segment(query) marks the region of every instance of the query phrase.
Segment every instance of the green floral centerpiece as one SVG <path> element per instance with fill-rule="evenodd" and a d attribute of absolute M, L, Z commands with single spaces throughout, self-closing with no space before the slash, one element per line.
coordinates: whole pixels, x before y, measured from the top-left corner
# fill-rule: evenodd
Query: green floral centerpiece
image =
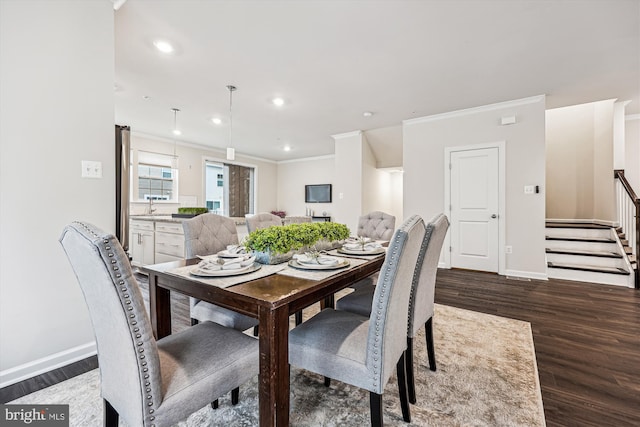
<path fill-rule="evenodd" d="M 284 226 L 274 226 L 254 231 L 248 235 L 244 242 L 246 250 L 255 253 L 257 261 L 264 264 L 275 264 L 288 261 L 297 252 L 302 252 L 310 250 L 321 250 L 339 247 L 341 241 L 349 237 L 350 233 L 347 225 L 330 222 L 318 222 L 316 223 L 296 223 Z"/>

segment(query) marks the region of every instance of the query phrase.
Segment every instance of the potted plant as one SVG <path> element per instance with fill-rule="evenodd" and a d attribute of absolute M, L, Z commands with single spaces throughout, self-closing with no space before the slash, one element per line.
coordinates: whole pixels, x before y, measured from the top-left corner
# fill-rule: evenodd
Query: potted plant
<path fill-rule="evenodd" d="M 322 223 L 296 223 L 284 226 L 274 226 L 253 231 L 249 234 L 244 242 L 246 250 L 254 253 L 258 262 L 265 264 L 275 264 L 285 262 L 292 258 L 293 254 L 299 251 L 307 251 L 311 249 L 320 250 L 318 246 L 324 244 L 324 249 L 335 247 L 336 243 L 347 238 L 350 233 L 348 227 L 342 224 L 324 222 Z"/>

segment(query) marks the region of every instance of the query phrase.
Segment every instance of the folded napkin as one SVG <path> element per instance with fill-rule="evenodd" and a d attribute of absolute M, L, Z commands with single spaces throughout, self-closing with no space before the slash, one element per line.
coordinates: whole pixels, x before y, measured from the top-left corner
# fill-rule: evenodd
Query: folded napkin
<path fill-rule="evenodd" d="M 226 250 L 228 254 L 235 255 L 240 254 L 244 254 L 246 253 L 245 248 L 244 246 L 234 245 L 227 245 Z"/>
<path fill-rule="evenodd" d="M 310 256 L 306 254 L 296 254 L 292 256 L 298 263 L 302 264 L 325 265 L 329 266 L 333 265 L 337 265 L 340 261 L 340 259 L 332 256 L 324 255 L 320 255 L 316 257 L 314 256 Z"/>
<path fill-rule="evenodd" d="M 377 249 L 382 248 L 382 245 L 376 242 L 370 242 L 363 245 L 360 243 L 347 243 L 343 245 L 343 248 L 349 250 L 373 251 Z"/>
<path fill-rule="evenodd" d="M 244 268 L 249 266 L 253 264 L 255 260 L 255 256 L 245 255 L 247 256 L 230 259 L 226 259 L 215 257 L 203 259 L 198 265 L 198 268 L 203 271 L 208 271 L 231 270 Z"/>

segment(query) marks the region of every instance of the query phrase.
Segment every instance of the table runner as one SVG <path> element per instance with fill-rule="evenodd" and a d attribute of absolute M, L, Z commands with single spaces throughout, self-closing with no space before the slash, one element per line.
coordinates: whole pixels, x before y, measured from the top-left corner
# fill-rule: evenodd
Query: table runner
<path fill-rule="evenodd" d="M 358 266 L 367 262 L 368 260 L 351 258 L 352 259 L 348 259 L 350 266 L 346 268 L 331 270 L 303 270 L 291 267 L 286 264 L 280 264 L 286 267 L 276 273 L 279 274 L 300 278 L 312 280 L 322 280 L 333 275 L 337 274 L 354 267 Z"/>
<path fill-rule="evenodd" d="M 215 277 L 203 277 L 191 275 L 190 272 L 198 266 L 194 264 L 189 266 L 182 267 L 167 271 L 167 273 L 185 277 L 187 277 L 191 280 L 195 280 L 206 284 L 216 286 L 221 288 L 225 288 L 242 283 L 254 280 L 274 274 L 288 266 L 286 264 L 266 265 L 261 265 L 261 268 L 255 272 L 233 276 Z"/>

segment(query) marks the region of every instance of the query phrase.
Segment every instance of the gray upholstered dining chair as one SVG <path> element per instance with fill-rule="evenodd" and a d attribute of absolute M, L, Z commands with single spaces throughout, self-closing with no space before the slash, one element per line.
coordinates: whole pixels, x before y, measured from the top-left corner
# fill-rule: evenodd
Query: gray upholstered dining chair
<path fill-rule="evenodd" d="M 410 303 L 407 336 L 407 353 L 406 357 L 407 369 L 407 379 L 410 403 L 416 403 L 413 356 L 413 339 L 424 324 L 426 337 L 426 344 L 430 370 L 436 371 L 436 363 L 433 333 L 434 298 L 437 269 L 442 247 L 449 225 L 448 218 L 443 214 L 439 214 L 427 224 L 424 238 L 414 273 Z M 374 286 L 360 288 L 337 301 L 336 308 L 366 316 L 370 314 L 375 291 Z"/>
<path fill-rule="evenodd" d="M 209 404 L 222 395 L 246 382 L 258 373 L 259 360 L 258 341 L 242 332 L 210 322 L 205 322 L 159 340 L 155 340 L 143 298 L 133 273 L 127 256 L 116 238 L 89 224 L 75 222 L 65 227 L 60 240 L 83 292 L 89 311 L 97 344 L 102 396 L 104 405 L 104 426 L 117 426 L 120 416 L 129 426 L 170 426 Z"/>
<path fill-rule="evenodd" d="M 413 275 L 425 231 L 422 219 L 414 214 L 392 236 L 388 252 L 380 272 L 370 316 L 366 317 L 353 313 L 327 308 L 289 332 L 289 364 L 368 390 L 370 394 L 371 426 L 381 426 L 383 418 L 382 394 L 396 364 L 401 405 L 404 420 L 410 423 L 410 414 L 406 384 L 404 355 L 407 344 L 406 335 L 409 304 Z"/>
<path fill-rule="evenodd" d="M 248 232 L 250 233 L 256 230 L 273 226 L 282 226 L 283 222 L 282 218 L 276 215 L 266 212 L 265 212 L 246 217 L 246 223 Z"/>
<path fill-rule="evenodd" d="M 228 217 L 207 213 L 182 222 L 184 232 L 186 257 L 191 258 L 215 254 L 222 250 L 226 249 L 227 245 L 238 245 L 238 237 L 235 221 Z M 193 324 L 202 321 L 210 321 L 242 331 L 258 325 L 258 320 L 213 304 L 194 298 L 190 298 L 190 316 Z"/>
<path fill-rule="evenodd" d="M 379 211 L 374 211 L 359 217 L 357 228 L 357 236 L 368 237 L 377 240 L 390 240 L 395 230 L 395 216 L 390 215 Z"/>

